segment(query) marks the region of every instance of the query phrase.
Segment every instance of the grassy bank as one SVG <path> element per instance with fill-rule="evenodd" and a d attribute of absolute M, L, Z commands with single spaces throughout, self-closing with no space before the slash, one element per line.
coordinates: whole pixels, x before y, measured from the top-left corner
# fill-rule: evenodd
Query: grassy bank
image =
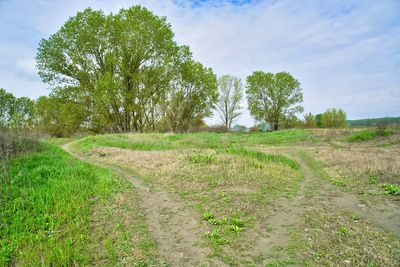
<path fill-rule="evenodd" d="M 248 146 L 264 144 L 271 145 L 283 144 L 300 142 L 310 140 L 310 131 L 302 129 L 294 129 L 264 133 L 259 132 L 247 133 L 211 133 L 203 132 L 195 133 L 173 134 L 168 133 L 162 134 L 120 134 L 108 135 L 90 136 L 77 141 L 75 144 L 75 148 L 80 151 L 88 151 L 97 147 L 113 147 L 133 150 L 148 151 L 162 151 L 179 149 L 184 148 L 213 149 L 227 148 L 234 146 Z"/>
<path fill-rule="evenodd" d="M 131 258 L 132 262 L 145 261 L 150 258 L 155 246 L 146 247 L 143 251 L 130 242 L 126 245 L 120 237 L 124 235 L 126 239 L 135 234 L 142 235 L 137 241 L 151 240 L 143 223 L 144 219 L 136 215 L 135 203 L 130 210 L 122 213 L 130 212 L 136 225 L 119 225 L 120 231 L 110 231 L 117 226 L 117 222 L 110 220 L 105 223 L 108 218 L 113 218 L 113 211 L 103 208 L 115 203 L 117 195 L 126 194 L 134 198 L 135 194 L 127 183 L 120 180 L 105 169 L 99 168 L 75 159 L 56 146 L 46 143 L 42 143 L 40 152 L 32 153 L 14 158 L 9 163 L 8 172 L 1 171 L 0 177 L 0 266 L 55 266 L 88 265 L 100 262 L 107 264 L 113 264 L 121 260 L 118 256 L 126 250 L 133 251 L 137 250 L 136 258 Z"/>

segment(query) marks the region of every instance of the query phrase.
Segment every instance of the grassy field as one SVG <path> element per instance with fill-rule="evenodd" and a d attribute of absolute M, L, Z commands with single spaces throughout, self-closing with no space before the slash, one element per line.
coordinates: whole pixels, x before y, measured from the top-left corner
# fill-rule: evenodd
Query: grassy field
<path fill-rule="evenodd" d="M 223 134 L 215 133 L 163 134 L 122 134 L 91 136 L 79 139 L 52 139 L 41 143 L 41 150 L 10 159 L 9 168 L 2 173 L 0 223 L 1 251 L 0 265 L 67 265 L 172 266 L 321 266 L 398 266 L 400 246 L 400 136 L 398 130 L 292 130 L 267 133 Z"/>

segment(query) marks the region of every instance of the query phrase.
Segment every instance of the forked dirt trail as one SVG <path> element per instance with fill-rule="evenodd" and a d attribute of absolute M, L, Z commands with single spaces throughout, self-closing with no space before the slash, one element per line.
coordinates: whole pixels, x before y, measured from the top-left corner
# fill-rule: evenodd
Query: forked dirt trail
<path fill-rule="evenodd" d="M 265 219 L 256 223 L 253 228 L 243 233 L 245 240 L 254 240 L 246 250 L 235 255 L 241 259 L 248 259 L 250 263 L 260 256 L 267 260 L 274 253 L 274 249 L 278 247 L 286 247 L 291 243 L 290 228 L 301 229 L 305 224 L 305 213 L 310 212 L 317 212 L 322 211 L 327 207 L 359 215 L 389 231 L 399 238 L 400 234 L 400 210 L 398 206 L 388 203 L 383 203 L 371 206 L 361 202 L 356 195 L 341 191 L 319 176 L 319 175 L 299 153 L 297 148 L 262 148 L 261 150 L 269 153 L 282 154 L 295 160 L 300 164 L 304 179 L 296 195 L 290 199 L 286 198 L 279 199 L 271 206 L 266 206 L 264 211 Z M 209 229 L 199 220 L 199 216 L 184 202 L 172 197 L 165 191 L 158 188 L 154 189 L 146 186 L 130 172 L 102 160 L 79 155 L 70 150 L 71 142 L 62 147 L 73 156 L 80 159 L 109 169 L 121 177 L 125 178 L 133 184 L 142 200 L 141 207 L 145 213 L 149 229 L 158 242 L 161 257 L 167 261 L 173 266 L 224 266 L 216 257 L 209 258 L 210 251 L 200 245 L 200 239 Z"/>
<path fill-rule="evenodd" d="M 357 196 L 351 193 L 341 191 L 322 179 L 315 173 L 304 159 L 296 154 L 295 150 L 292 149 L 291 151 L 285 150 L 279 152 L 295 160 L 299 163 L 304 174 L 304 180 L 296 197 L 291 200 L 282 200 L 280 203 L 280 211 L 275 216 L 278 218 L 287 213 L 286 220 L 291 222 L 295 222 L 299 215 L 313 208 L 316 209 L 321 208 L 321 206 L 329 206 L 337 208 L 341 210 L 359 215 L 389 231 L 395 236 L 400 237 L 400 208 L 392 203 L 388 201 L 374 205 L 369 205 L 361 202 Z M 287 221 L 286 225 L 290 224 Z"/>
<path fill-rule="evenodd" d="M 108 169 L 121 177 L 125 178 L 133 184 L 142 200 L 142 210 L 145 212 L 148 225 L 151 232 L 158 242 L 160 252 L 162 257 L 174 266 L 197 266 L 207 264 L 211 266 L 222 265 L 220 262 L 207 258 L 209 251 L 205 248 L 199 246 L 200 238 L 207 230 L 204 226 L 199 224 L 196 219 L 197 216 L 192 212 L 188 206 L 181 202 L 172 198 L 164 191 L 151 189 L 145 186 L 136 178 L 128 172 L 120 168 L 101 162 L 90 160 L 75 153 L 70 148 L 71 142 L 62 147 L 73 156 L 77 158 Z"/>

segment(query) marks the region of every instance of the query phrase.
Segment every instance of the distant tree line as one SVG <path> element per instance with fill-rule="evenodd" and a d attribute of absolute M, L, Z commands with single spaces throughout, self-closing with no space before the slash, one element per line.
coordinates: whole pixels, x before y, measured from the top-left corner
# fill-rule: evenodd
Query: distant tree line
<path fill-rule="evenodd" d="M 35 128 L 55 136 L 68 136 L 77 132 L 104 133 L 113 133 L 137 131 L 163 131 L 186 132 L 204 127 L 204 119 L 212 115 L 214 111 L 218 114 L 225 130 L 230 131 L 234 122 L 241 113 L 244 88 L 250 113 L 257 121 L 267 123 L 275 130 L 281 128 L 304 127 L 344 127 L 346 123 L 346 115 L 342 110 L 331 109 L 319 115 L 306 114 L 302 122 L 295 114 L 303 112 L 303 94 L 299 82 L 288 72 L 270 73 L 255 71 L 247 77 L 245 87 L 239 78 L 227 74 L 217 78 L 211 69 L 194 60 L 188 46 L 177 45 L 170 25 L 165 18 L 156 16 L 146 8 L 139 6 L 134 6 L 114 14 L 105 14 L 101 11 L 88 8 L 72 17 L 54 34 L 40 42 L 36 59 L 40 77 L 53 89 L 48 96 L 43 96 L 34 101 L 26 97 L 18 98 L 2 89 L 0 93 L 0 125 L 11 127 Z"/>
<path fill-rule="evenodd" d="M 358 120 L 348 120 L 347 123 L 352 126 L 381 126 L 396 125 L 400 125 L 400 117 L 385 117 L 381 118 L 362 119 Z"/>

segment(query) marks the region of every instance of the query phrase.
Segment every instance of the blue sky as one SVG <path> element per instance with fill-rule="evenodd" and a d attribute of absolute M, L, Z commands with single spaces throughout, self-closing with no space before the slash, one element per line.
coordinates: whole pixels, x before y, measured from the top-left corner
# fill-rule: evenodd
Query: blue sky
<path fill-rule="evenodd" d="M 319 113 L 330 107 L 342 107 L 351 119 L 386 116 L 400 116 L 400 0 L 313 1 L 273 0 L 188 1 L 176 0 L 151 1 L 147 0 L 129 1 L 125 0 L 89 0 L 71 1 L 35 0 L 28 1 L 14 0 L 0 0 L 0 86 L 18 96 L 28 96 L 33 98 L 50 93 L 48 86 L 42 83 L 36 72 L 34 59 L 39 41 L 57 31 L 67 19 L 88 6 L 110 12 L 136 4 L 141 4 L 151 9 L 155 14 L 165 16 L 171 24 L 178 43 L 190 45 L 195 59 L 212 68 L 217 75 L 228 74 L 237 76 L 244 79 L 255 70 L 260 70 L 272 72 L 287 71 L 293 74 L 301 83 L 304 93 L 304 106 L 306 112 Z M 253 121 L 246 110 L 237 122 L 250 126 Z M 217 122 L 214 117 L 210 122 Z"/>

